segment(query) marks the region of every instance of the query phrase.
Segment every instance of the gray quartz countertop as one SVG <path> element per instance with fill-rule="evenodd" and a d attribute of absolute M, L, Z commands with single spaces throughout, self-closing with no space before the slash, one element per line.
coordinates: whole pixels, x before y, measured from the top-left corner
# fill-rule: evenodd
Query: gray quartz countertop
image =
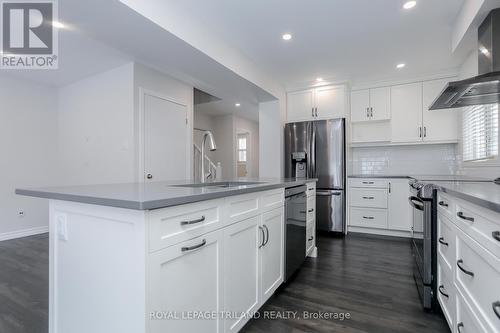
<path fill-rule="evenodd" d="M 495 211 L 500 213 L 500 186 L 492 182 L 475 182 L 431 181 L 432 185 L 436 187 L 438 190 L 488 209 Z"/>
<path fill-rule="evenodd" d="M 284 188 L 302 185 L 309 182 L 316 182 L 318 179 L 271 179 L 267 178 L 247 179 L 224 180 L 220 182 L 234 181 L 249 182 L 258 182 L 257 184 L 226 187 L 211 186 L 207 187 L 180 187 L 179 185 L 191 184 L 191 181 L 163 182 L 134 183 L 89 185 L 60 187 L 32 188 L 20 188 L 15 190 L 16 194 L 34 197 L 67 201 L 140 210 L 149 210 L 191 203 L 201 201 L 279 188 Z"/>

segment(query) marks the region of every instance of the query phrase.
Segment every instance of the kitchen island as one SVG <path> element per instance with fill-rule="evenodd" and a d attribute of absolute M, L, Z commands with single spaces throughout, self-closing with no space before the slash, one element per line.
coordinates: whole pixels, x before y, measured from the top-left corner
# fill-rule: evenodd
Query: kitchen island
<path fill-rule="evenodd" d="M 315 189 L 315 180 L 275 179 L 256 179 L 205 184 L 167 183 L 162 182 L 44 188 L 40 189 L 16 189 L 17 194 L 50 199 L 50 254 L 49 333 L 150 332 L 237 332 L 277 289 L 284 280 L 284 188 L 308 184 L 308 188 Z"/>

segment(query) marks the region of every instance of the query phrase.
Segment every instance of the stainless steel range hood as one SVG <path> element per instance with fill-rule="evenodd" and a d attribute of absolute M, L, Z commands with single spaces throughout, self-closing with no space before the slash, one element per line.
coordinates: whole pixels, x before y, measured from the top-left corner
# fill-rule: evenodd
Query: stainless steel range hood
<path fill-rule="evenodd" d="M 479 76 L 460 81 L 450 82 L 443 91 L 431 105 L 430 110 L 446 109 L 467 106 L 500 103 L 500 8 L 491 11 L 478 30 L 478 62 L 479 66 L 478 70 Z"/>

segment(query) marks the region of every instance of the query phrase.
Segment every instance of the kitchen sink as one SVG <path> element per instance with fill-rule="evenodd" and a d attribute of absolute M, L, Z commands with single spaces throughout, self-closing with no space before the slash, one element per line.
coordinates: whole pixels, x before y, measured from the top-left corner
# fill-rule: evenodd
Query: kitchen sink
<path fill-rule="evenodd" d="M 173 185 L 171 186 L 179 187 L 200 188 L 209 188 L 213 187 L 224 188 L 229 188 L 241 186 L 255 185 L 260 184 L 266 184 L 262 182 L 239 181 L 227 181 L 225 182 L 219 182 L 201 183 L 187 184 L 177 185 Z"/>

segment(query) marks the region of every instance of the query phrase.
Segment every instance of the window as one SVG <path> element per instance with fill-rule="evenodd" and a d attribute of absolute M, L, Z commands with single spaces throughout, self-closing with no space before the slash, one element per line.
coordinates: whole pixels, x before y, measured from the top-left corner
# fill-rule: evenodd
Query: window
<path fill-rule="evenodd" d="M 247 134 L 241 134 L 243 135 L 238 135 L 238 162 L 246 162 L 247 160 L 247 138 L 248 138 Z"/>
<path fill-rule="evenodd" d="M 498 155 L 498 146 L 499 142 L 498 133 L 498 104 L 490 104 L 484 105 L 472 106 L 464 109 L 463 116 L 463 161 L 478 161 L 496 158 Z"/>

